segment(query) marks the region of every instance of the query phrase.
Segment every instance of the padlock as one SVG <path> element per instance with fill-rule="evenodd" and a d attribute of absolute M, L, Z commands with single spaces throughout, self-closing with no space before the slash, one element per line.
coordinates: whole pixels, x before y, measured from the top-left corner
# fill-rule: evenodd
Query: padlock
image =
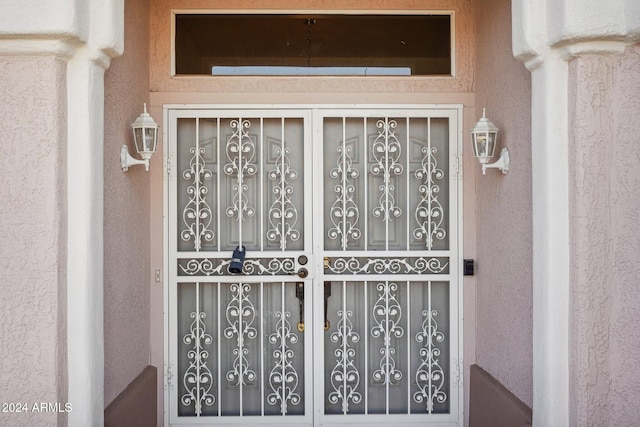
<path fill-rule="evenodd" d="M 245 248 L 243 245 L 241 249 L 238 245 L 234 251 L 229 268 L 229 272 L 233 274 L 238 274 L 242 273 L 243 265 L 245 258 Z"/>

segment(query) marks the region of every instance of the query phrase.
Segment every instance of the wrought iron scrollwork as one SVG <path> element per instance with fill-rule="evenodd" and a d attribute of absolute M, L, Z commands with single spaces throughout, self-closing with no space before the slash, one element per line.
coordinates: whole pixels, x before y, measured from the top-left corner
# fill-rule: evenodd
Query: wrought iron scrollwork
<path fill-rule="evenodd" d="M 414 401 L 418 403 L 425 402 L 428 413 L 433 412 L 435 403 L 444 403 L 447 399 L 447 394 L 443 391 L 445 384 L 445 373 L 439 363 L 439 358 L 441 351 L 437 344 L 444 342 L 445 338 L 443 332 L 439 331 L 437 323 L 435 319 L 437 315 L 437 310 L 426 310 L 422 312 L 424 319 L 421 330 L 416 336 L 416 340 L 424 345 L 419 352 L 422 359 L 421 363 L 416 373 L 416 383 L 419 389 L 413 396 Z"/>
<path fill-rule="evenodd" d="M 183 384 L 186 391 L 181 397 L 181 403 L 186 406 L 194 405 L 194 412 L 197 416 L 201 414 L 204 406 L 213 406 L 216 400 L 215 397 L 211 392 L 213 385 L 213 376 L 207 364 L 207 360 L 209 353 L 204 347 L 213 343 L 213 337 L 206 330 L 203 320 L 207 315 L 203 312 L 197 311 L 190 314 L 193 321 L 190 326 L 189 333 L 183 337 L 184 344 L 193 347 L 187 351 L 187 357 L 189 360 L 189 364 L 183 376 Z"/>
<path fill-rule="evenodd" d="M 293 366 L 293 362 L 295 355 L 291 346 L 298 342 L 298 337 L 292 329 L 290 322 L 287 319 L 291 317 L 291 313 L 287 311 L 279 311 L 274 314 L 279 320 L 276 326 L 276 331 L 269 335 L 268 342 L 276 347 L 273 353 L 275 363 L 269 374 L 269 385 L 272 391 L 266 398 L 267 403 L 274 406 L 280 404 L 281 415 L 286 415 L 288 411 L 288 405 L 298 405 L 301 401 L 301 396 L 296 391 L 299 382 L 298 373 Z"/>
<path fill-rule="evenodd" d="M 273 192 L 276 197 L 269 210 L 268 214 L 270 226 L 266 235 L 268 240 L 274 242 L 278 242 L 282 250 L 287 249 L 287 240 L 296 241 L 300 238 L 301 233 L 297 228 L 298 212 L 292 200 L 293 191 L 293 187 L 289 182 L 296 179 L 298 174 L 291 166 L 287 154 L 291 151 L 287 148 L 282 147 L 275 150 L 278 155 L 275 169 L 269 172 L 269 179 L 275 182 Z"/>
<path fill-rule="evenodd" d="M 247 357 L 249 350 L 247 346 L 248 341 L 257 338 L 257 329 L 253 326 L 256 316 L 256 310 L 249 298 L 251 288 L 250 284 L 240 284 L 234 283 L 229 287 L 232 294 L 232 298 L 226 309 L 226 320 L 229 325 L 224 331 L 224 336 L 228 339 L 236 338 L 236 346 L 232 352 L 235 357 L 233 364 L 233 368 L 226 373 L 226 378 L 232 385 L 246 385 L 252 383 L 257 377 L 255 371 L 249 368 L 249 363 Z"/>
<path fill-rule="evenodd" d="M 355 240 L 359 239 L 361 235 L 361 231 L 358 226 L 359 217 L 360 213 L 355 200 L 355 181 L 358 177 L 360 173 L 358 169 L 354 167 L 353 154 L 353 145 L 344 141 L 336 148 L 339 154 L 336 166 L 329 171 L 329 176 L 337 181 L 334 187 L 336 195 L 336 199 L 330 209 L 329 218 L 332 224 L 328 231 L 328 237 L 333 240 L 340 239 L 342 249 L 346 249 L 350 240 Z"/>
<path fill-rule="evenodd" d="M 374 142 L 372 151 L 375 161 L 370 167 L 371 174 L 377 176 L 382 176 L 382 183 L 379 187 L 380 195 L 378 206 L 373 209 L 373 216 L 382 218 L 384 223 L 388 223 L 394 218 L 400 217 L 402 211 L 400 207 L 396 205 L 394 196 L 395 188 L 392 182 L 392 177 L 401 175 L 403 171 L 403 167 L 400 162 L 401 150 L 401 146 L 394 129 L 398 126 L 395 120 L 384 119 L 378 121 L 376 125 L 380 130 Z"/>
<path fill-rule="evenodd" d="M 392 385 L 402 379 L 403 374 L 400 370 L 396 368 L 396 363 L 394 357 L 396 350 L 393 346 L 392 338 L 401 338 L 404 334 L 404 330 L 400 324 L 402 316 L 402 310 L 396 296 L 398 285 L 392 282 L 380 282 L 376 287 L 379 292 L 378 298 L 373 309 L 373 319 L 374 325 L 371 330 L 371 335 L 375 338 L 383 338 L 383 344 L 380 349 L 381 359 L 379 363 L 380 368 L 374 371 L 372 376 L 374 380 L 387 385 Z"/>
<path fill-rule="evenodd" d="M 183 172 L 183 178 L 191 183 L 186 189 L 189 199 L 183 210 L 182 215 L 183 222 L 186 228 L 181 231 L 180 235 L 182 240 L 186 242 L 193 240 L 194 248 L 195 251 L 200 251 L 202 247 L 202 241 L 211 242 L 214 238 L 214 231 L 210 228 L 212 220 L 212 211 L 206 199 L 208 189 L 205 182 L 211 180 L 213 174 L 206 166 L 203 156 L 205 149 L 193 147 L 189 150 L 193 155 L 191 159 L 189 168 Z"/>
<path fill-rule="evenodd" d="M 434 240 L 443 240 L 446 236 L 446 229 L 442 226 L 444 221 L 444 209 L 438 198 L 440 187 L 436 182 L 443 179 L 445 175 L 444 171 L 439 168 L 435 155 L 437 148 L 433 147 L 423 147 L 422 151 L 424 155 L 421 164 L 421 168 L 415 172 L 415 177 L 423 183 L 419 187 L 421 198 L 415 212 L 415 216 L 418 226 L 413 232 L 414 237 L 419 240 L 424 238 L 426 249 L 432 249 L 434 244 Z"/>

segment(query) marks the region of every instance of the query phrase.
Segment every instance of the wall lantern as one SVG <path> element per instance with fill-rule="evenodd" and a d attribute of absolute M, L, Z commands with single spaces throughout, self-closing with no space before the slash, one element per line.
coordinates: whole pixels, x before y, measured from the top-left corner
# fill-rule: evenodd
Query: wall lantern
<path fill-rule="evenodd" d="M 510 164 L 510 158 L 507 148 L 502 149 L 500 157 L 496 162 L 489 164 L 489 162 L 494 155 L 497 140 L 498 128 L 490 121 L 486 117 L 484 107 L 483 110 L 483 116 L 475 125 L 471 131 L 471 135 L 475 157 L 477 158 L 482 165 L 482 173 L 485 174 L 487 168 L 497 168 L 501 170 L 503 174 L 507 174 Z"/>
<path fill-rule="evenodd" d="M 158 125 L 148 113 L 146 103 L 144 105 L 144 111 L 135 121 L 131 126 L 133 133 L 136 151 L 141 156 L 143 160 L 139 160 L 131 156 L 128 151 L 127 145 L 123 145 L 121 149 L 121 165 L 123 172 L 127 172 L 130 166 L 144 164 L 147 172 L 149 169 L 149 161 L 152 155 L 157 150 L 157 141 Z"/>

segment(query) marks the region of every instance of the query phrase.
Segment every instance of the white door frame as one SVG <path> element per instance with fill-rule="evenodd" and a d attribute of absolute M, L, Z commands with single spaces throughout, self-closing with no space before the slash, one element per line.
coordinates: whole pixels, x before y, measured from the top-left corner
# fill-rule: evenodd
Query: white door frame
<path fill-rule="evenodd" d="M 169 355 L 169 330 L 170 310 L 168 294 L 170 286 L 168 274 L 169 256 L 168 225 L 170 204 L 168 198 L 169 185 L 167 172 L 172 166 L 168 158 L 176 153 L 169 153 L 170 146 L 169 141 L 170 136 L 167 131 L 170 110 L 256 110 L 267 110 L 271 109 L 284 110 L 291 109 L 312 111 L 312 140 L 317 140 L 322 115 L 320 111 L 330 110 L 349 111 L 375 110 L 380 115 L 386 111 L 389 115 L 398 114 L 398 110 L 444 110 L 453 111 L 455 134 L 449 136 L 458 142 L 450 150 L 458 152 L 450 156 L 451 179 L 456 181 L 456 238 L 457 252 L 451 260 L 456 262 L 454 278 L 457 282 L 457 301 L 450 304 L 457 304 L 457 339 L 455 344 L 458 362 L 451 366 L 451 373 L 456 376 L 457 390 L 451 389 L 451 394 L 457 392 L 457 407 L 452 409 L 452 414 L 457 414 L 457 421 L 438 422 L 437 415 L 432 425 L 463 425 L 464 398 L 462 374 L 463 370 L 463 325 L 462 321 L 463 311 L 463 297 L 462 274 L 463 233 L 462 174 L 461 170 L 462 158 L 462 115 L 463 109 L 462 105 L 435 104 L 423 105 L 297 105 L 256 105 L 168 104 L 163 106 L 163 117 L 165 125 L 163 129 L 164 159 L 164 180 L 163 199 L 164 219 L 163 223 L 164 233 L 163 237 L 165 250 L 164 261 L 164 315 L 165 393 L 164 397 L 165 407 L 165 423 L 169 426 L 169 394 L 167 390 L 175 374 L 168 365 Z M 312 227 L 314 231 L 313 252 L 317 251 L 320 245 L 316 230 L 321 224 L 314 223 Z M 324 408 L 318 406 L 314 408 L 314 425 L 320 425 L 320 416 Z M 312 168 L 313 180 L 321 179 L 322 168 Z M 322 156 L 321 144 L 315 144 L 312 157 Z M 313 289 L 315 293 L 321 292 L 320 279 L 315 277 Z M 316 383 L 322 375 L 322 369 L 315 369 L 313 382 Z M 313 313 L 314 321 L 321 321 L 322 313 L 318 309 Z M 371 420 L 362 419 L 362 425 L 370 424 Z M 357 416 L 353 416 L 353 422 L 357 422 Z M 351 420 L 347 425 L 354 426 Z M 306 224 L 311 217 L 307 216 Z M 384 423 L 388 422 L 385 416 Z"/>

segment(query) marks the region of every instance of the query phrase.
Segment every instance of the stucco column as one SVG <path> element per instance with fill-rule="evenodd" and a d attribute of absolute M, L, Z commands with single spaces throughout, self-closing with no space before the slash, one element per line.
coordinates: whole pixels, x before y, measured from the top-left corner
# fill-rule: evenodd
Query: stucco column
<path fill-rule="evenodd" d="M 577 251 L 572 247 L 571 232 L 574 222 L 571 216 L 571 161 L 568 148 L 570 144 L 569 61 L 579 56 L 589 54 L 608 55 L 621 53 L 627 45 L 636 42 L 640 30 L 640 6 L 635 2 L 627 0 L 513 0 L 512 4 L 513 54 L 523 61 L 532 74 L 532 181 L 533 227 L 533 426 L 569 426 L 574 418 L 572 412 L 576 391 L 571 386 L 573 363 L 570 359 L 573 349 L 571 316 L 572 310 L 571 291 L 576 285 L 572 279 L 570 265 Z"/>
<path fill-rule="evenodd" d="M 567 83 L 568 67 L 566 61 L 552 54 L 532 70 L 532 166 L 533 250 L 533 378 L 534 425 L 542 426 L 568 426 L 569 404 L 569 298 L 569 243 L 568 156 Z"/>
<path fill-rule="evenodd" d="M 10 419 L 1 419 L 17 425 L 46 425 L 95 426 L 103 424 L 104 397 L 103 324 L 103 183 L 104 73 L 112 58 L 123 52 L 123 0 L 53 0 L 46 2 L 27 0 L 22 2 L 2 1 L 0 19 L 0 65 L 4 65 L 2 95 L 0 123 L 18 128 L 5 143 L 10 147 L 12 165 L 8 172 L 0 172 L 1 183 L 10 189 L 4 200 L 13 205 L 0 209 L 0 224 L 11 226 L 11 236 L 3 236 L 0 260 L 5 267 L 2 289 L 19 289 L 24 282 L 23 292 L 6 294 L 3 304 L 12 310 L 2 310 L 5 319 L 2 323 L 3 347 L 11 349 L 14 362 L 1 365 L 0 396 L 29 404 L 29 414 L 12 414 Z M 58 411 L 35 413 L 31 404 L 52 404 Z M 22 175 L 42 179 L 21 179 Z M 29 319 L 23 326 L 21 315 Z M 14 171 L 22 171 L 15 179 Z"/>
<path fill-rule="evenodd" d="M 68 128 L 67 157 L 68 244 L 67 255 L 67 300 L 69 388 L 68 397 L 74 408 L 69 414 L 69 426 L 98 425 L 103 423 L 104 399 L 103 271 L 103 186 L 104 72 L 105 58 L 95 58 L 95 53 L 83 46 L 77 51 L 67 65 Z"/>

